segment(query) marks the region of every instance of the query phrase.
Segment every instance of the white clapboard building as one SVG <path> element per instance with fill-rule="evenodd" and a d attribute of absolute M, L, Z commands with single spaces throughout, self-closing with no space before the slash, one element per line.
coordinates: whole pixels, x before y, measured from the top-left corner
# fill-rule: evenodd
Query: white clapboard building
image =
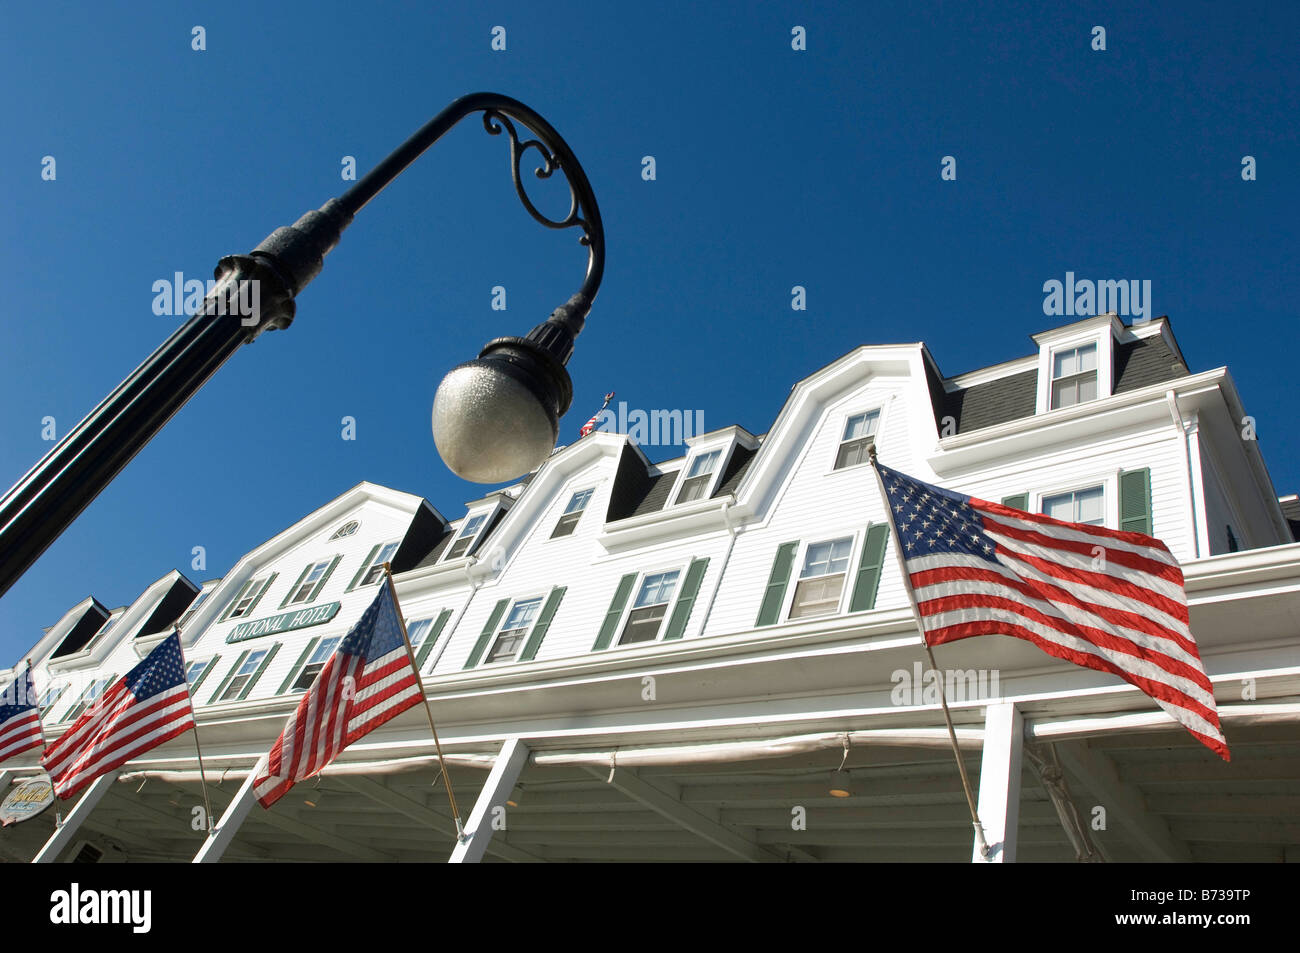
<path fill-rule="evenodd" d="M 857 347 L 797 383 L 766 435 L 731 426 L 689 436 L 684 456 L 656 464 L 625 434 L 598 431 L 556 451 L 534 475 L 456 508 L 364 482 L 249 551 L 222 579 L 197 583 L 174 571 L 151 583 L 131 606 L 109 610 L 91 597 L 69 610 L 7 674 L 31 662 L 50 738 L 180 623 L 214 814 L 226 813 L 318 670 L 374 596 L 385 560 L 391 564 L 469 837 L 458 845 L 424 709 L 413 708 L 356 744 L 318 778 L 302 782 L 272 809 L 233 810 L 207 841 L 193 737 L 184 735 L 124 766 L 116 778 L 0 833 L 0 857 L 46 859 L 282 861 L 972 861 L 976 852 L 959 774 L 867 454 L 929 483 L 1064 519 L 1148 532 L 1162 539 L 1183 565 L 1191 618 L 1234 760 L 1224 764 L 1139 691 L 1115 677 L 1067 664 L 1009 636 L 973 638 L 935 649 L 982 821 L 998 861 L 1280 861 L 1300 858 L 1300 546 L 1293 537 L 1300 501 L 1276 493 L 1228 369 L 1188 370 L 1167 318 L 1131 327 L 1108 314 L 1037 334 L 1030 355 L 950 378 L 925 343 Z M 35 752 L 0 771 L 4 786 L 39 772 Z"/>

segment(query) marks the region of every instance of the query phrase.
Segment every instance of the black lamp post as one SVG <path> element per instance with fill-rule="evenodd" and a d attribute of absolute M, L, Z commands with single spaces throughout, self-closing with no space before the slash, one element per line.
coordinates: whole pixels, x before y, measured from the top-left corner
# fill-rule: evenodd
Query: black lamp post
<path fill-rule="evenodd" d="M 603 277 L 605 234 L 588 178 L 562 137 L 536 112 L 512 98 L 479 92 L 455 100 L 341 196 L 271 234 L 249 254 L 223 257 L 215 270 L 216 284 L 196 314 L 176 331 L 0 499 L 0 596 L 6 591 L 230 356 L 265 330 L 289 327 L 295 313 L 295 297 L 320 272 L 323 261 L 355 214 L 421 154 L 466 116 L 481 111 L 487 132 L 509 136 L 512 179 L 523 205 L 532 217 L 549 228 L 580 227 L 588 253 L 587 273 L 579 291 L 525 336 L 490 340 L 475 360 L 457 366 L 445 377 L 434 399 L 432 418 L 434 440 L 446 464 L 459 475 L 474 482 L 503 482 L 533 470 L 545 460 L 558 437 L 558 421 L 571 405 L 572 385 L 565 367 Z M 530 147 L 540 154 L 539 179 L 561 170 L 572 194 L 568 215 L 556 221 L 541 214 L 527 196 L 520 178 L 520 163 Z M 521 143 L 512 119 L 538 136 Z M 249 300 L 260 302 L 255 314 L 240 313 Z"/>

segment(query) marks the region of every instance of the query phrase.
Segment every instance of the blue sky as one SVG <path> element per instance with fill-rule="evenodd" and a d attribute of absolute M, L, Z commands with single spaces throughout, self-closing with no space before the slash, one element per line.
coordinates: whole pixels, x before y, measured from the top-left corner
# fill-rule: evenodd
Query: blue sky
<path fill-rule="evenodd" d="M 1044 281 L 1078 277 L 1151 280 L 1154 315 L 1168 314 L 1192 370 L 1231 368 L 1280 494 L 1300 489 L 1300 446 L 1294 431 L 1300 86 L 1294 48 L 1300 11 L 1293 3 L 999 4 L 397 4 L 21 4 L 8 10 L 0 42 L 3 335 L 0 382 L 0 482 L 11 485 L 52 446 L 40 438 L 47 415 L 62 436 L 176 327 L 177 318 L 153 314 L 153 283 L 177 273 L 206 279 L 221 255 L 247 252 L 270 232 L 343 191 L 342 156 L 367 170 L 452 98 L 492 89 L 527 102 L 564 134 L 589 174 L 605 220 L 609 255 L 605 283 L 571 365 L 576 397 L 560 438 L 569 443 L 609 389 L 634 408 L 702 410 L 706 425 L 766 430 L 795 381 L 859 344 L 925 340 L 947 375 L 1029 354 L 1029 334 L 1068 321 L 1043 315 Z M 548 232 L 529 220 L 512 191 L 505 145 L 468 119 L 362 212 L 299 301 L 295 325 L 240 350 L 0 602 L 0 665 L 14 659 L 87 593 L 111 607 L 132 602 L 150 582 L 176 567 L 197 582 L 221 575 L 245 552 L 363 479 L 423 495 L 452 520 L 484 489 L 453 477 L 437 456 L 428 430 L 431 399 L 442 374 L 500 334 L 522 334 L 577 289 L 586 260 L 573 232 Z M 546 210 L 568 202 L 559 182 L 532 191 Z M 790 310 L 792 286 L 807 288 L 807 311 Z M 506 287 L 507 311 L 491 310 L 491 288 Z M 939 178 L 944 155 L 956 157 L 956 181 Z M 357 419 L 357 440 L 341 440 L 342 417 Z M 806 27 L 807 50 L 791 49 L 793 26 Z M 506 50 L 491 50 L 492 27 L 506 27 Z M 1257 180 L 1242 181 L 1244 155 L 1256 157 Z M 1093 26 L 1106 28 L 1106 51 L 1091 50 Z M 190 49 L 195 24 L 206 28 L 206 50 Z M 207 569 L 191 568 L 193 546 L 206 547 Z M 645 155 L 655 157 L 656 180 L 641 178 Z M 45 155 L 55 157 L 55 180 L 40 177 Z"/>

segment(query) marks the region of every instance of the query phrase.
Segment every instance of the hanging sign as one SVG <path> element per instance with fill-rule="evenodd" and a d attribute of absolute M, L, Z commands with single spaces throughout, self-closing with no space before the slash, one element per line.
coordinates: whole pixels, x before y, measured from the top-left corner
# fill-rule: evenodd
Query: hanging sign
<path fill-rule="evenodd" d="M 325 605 L 288 612 L 263 619 L 242 623 L 236 626 L 226 638 L 227 643 L 233 643 L 265 635 L 279 633 L 323 623 L 332 619 L 340 609 L 341 603 L 336 601 Z"/>
<path fill-rule="evenodd" d="M 40 814 L 54 802 L 54 792 L 49 777 L 42 775 L 16 783 L 0 805 L 0 827 L 6 827 L 32 818 Z"/>

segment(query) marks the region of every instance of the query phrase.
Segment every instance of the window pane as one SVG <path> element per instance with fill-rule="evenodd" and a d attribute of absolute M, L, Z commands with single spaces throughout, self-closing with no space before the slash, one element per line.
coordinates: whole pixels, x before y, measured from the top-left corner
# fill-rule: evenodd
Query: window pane
<path fill-rule="evenodd" d="M 800 578 L 810 578 L 845 571 L 847 565 L 852 543 L 852 538 L 843 538 L 838 540 L 823 542 L 809 545 L 806 552 L 804 565 Z"/>
<path fill-rule="evenodd" d="M 695 477 L 712 473 L 721 454 L 721 450 L 715 450 L 708 453 L 696 457 L 689 470 L 688 477 Z"/>
<path fill-rule="evenodd" d="M 1057 496 L 1047 497 L 1042 500 L 1042 513 L 1054 519 L 1066 521 L 1073 521 L 1073 494 L 1063 494 Z"/>
<path fill-rule="evenodd" d="M 512 608 L 503 626 L 503 630 L 522 628 L 530 624 L 542 600 L 538 598 L 522 602 L 517 602 Z"/>
<path fill-rule="evenodd" d="M 260 650 L 251 653 L 246 659 L 237 673 L 237 675 L 251 675 L 266 654 L 266 650 Z"/>
<path fill-rule="evenodd" d="M 702 476 L 690 478 L 685 481 L 677 498 L 676 503 L 682 503 L 689 502 L 703 497 L 705 491 L 711 479 L 711 473 Z"/>
<path fill-rule="evenodd" d="M 832 613 L 838 611 L 845 575 L 840 574 L 798 582 L 789 615 L 791 619 Z"/>
<path fill-rule="evenodd" d="M 1097 369 L 1097 345 L 1091 344 L 1077 349 L 1077 358 L 1078 368 L 1079 372 Z"/>
<path fill-rule="evenodd" d="M 1076 495 L 1077 505 L 1075 522 L 1083 523 L 1100 524 L 1104 522 L 1104 495 L 1102 487 L 1098 487 L 1078 492 Z"/>
<path fill-rule="evenodd" d="M 630 613 L 622 635 L 619 640 L 619 644 L 630 644 L 654 640 L 658 635 L 659 629 L 667 608 L 666 604 L 661 604 L 635 609 Z"/>
<path fill-rule="evenodd" d="M 846 441 L 866 437 L 875 433 L 879 415 L 878 410 L 850 417 L 847 421 L 843 439 Z"/>
<path fill-rule="evenodd" d="M 1079 379 L 1076 383 L 1076 402 L 1083 402 L 1097 399 L 1097 381 L 1095 376 L 1088 377 Z"/>
<path fill-rule="evenodd" d="M 335 637 L 323 640 L 317 646 L 309 660 L 309 664 L 314 663 L 324 663 L 334 651 L 340 641 L 340 637 Z"/>
<path fill-rule="evenodd" d="M 579 493 L 575 493 L 564 510 L 564 514 L 581 513 L 586 507 L 588 502 L 592 496 L 593 490 L 589 489 Z"/>
<path fill-rule="evenodd" d="M 664 603 L 671 601 L 680 572 L 675 570 L 670 572 L 649 575 L 645 578 L 634 605 L 635 608 Z"/>
<path fill-rule="evenodd" d="M 418 648 L 422 643 L 432 627 L 432 619 L 422 619 L 409 624 L 407 633 L 409 640 L 413 649 Z"/>
<path fill-rule="evenodd" d="M 487 657 L 486 661 L 491 662 L 513 658 L 528 631 L 525 628 L 503 630 Z"/>

